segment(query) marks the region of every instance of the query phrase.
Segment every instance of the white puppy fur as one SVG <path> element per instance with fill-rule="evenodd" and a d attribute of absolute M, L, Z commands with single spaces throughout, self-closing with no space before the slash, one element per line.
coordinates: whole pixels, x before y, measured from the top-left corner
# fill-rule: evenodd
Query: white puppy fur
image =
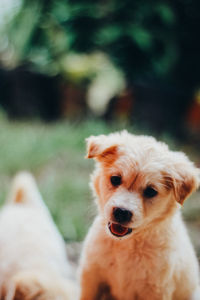
<path fill-rule="evenodd" d="M 70 267 L 66 255 L 66 249 L 65 244 L 52 219 L 46 206 L 43 201 L 33 178 L 29 173 L 23 172 L 16 176 L 7 201 L 0 212 L 0 290 L 1 294 L 0 299 L 9 300 L 75 300 L 77 293 L 77 288 L 74 282 L 70 278 Z"/>
<path fill-rule="evenodd" d="M 167 145 L 157 141 L 152 137 L 132 135 L 124 131 L 106 136 L 102 135 L 87 139 L 88 152 L 87 157 L 96 159 L 96 166 L 95 171 L 91 178 L 91 183 L 98 208 L 98 214 L 86 238 L 82 255 L 80 268 L 81 284 L 81 300 L 161 300 L 200 300 L 199 275 L 199 268 L 196 256 L 181 217 L 180 208 L 187 197 L 198 188 L 200 181 L 199 170 L 194 165 L 183 153 L 170 151 Z"/>

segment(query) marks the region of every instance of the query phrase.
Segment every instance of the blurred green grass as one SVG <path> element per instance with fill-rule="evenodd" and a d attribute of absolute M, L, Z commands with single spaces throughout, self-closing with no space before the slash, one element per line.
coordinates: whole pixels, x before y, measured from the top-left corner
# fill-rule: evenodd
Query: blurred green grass
<path fill-rule="evenodd" d="M 96 212 L 96 208 L 92 200 L 92 196 L 88 186 L 89 176 L 93 168 L 93 162 L 89 160 L 84 160 L 85 152 L 85 138 L 91 135 L 101 134 L 116 130 L 123 129 L 124 124 L 117 124 L 109 126 L 101 121 L 95 121 L 91 120 L 80 123 L 70 123 L 66 121 L 50 124 L 45 124 L 38 121 L 26 121 L 20 122 L 7 120 L 5 116 L 0 113 L 0 203 L 3 203 L 9 190 L 12 179 L 15 174 L 22 170 L 27 170 L 33 173 L 36 178 L 39 188 L 44 199 L 51 212 L 56 223 L 65 239 L 69 241 L 79 241 L 83 239 Z M 196 246 L 197 250 L 200 256 L 200 239 L 199 235 L 200 223 L 200 194 L 198 191 L 190 200 L 185 203 L 183 212 L 189 228 L 192 239 Z M 180 148 L 174 141 L 167 136 L 160 138 L 164 140 L 173 148 Z M 190 147 L 181 146 L 182 149 L 190 149 L 188 154 L 191 158 L 195 156 Z M 138 132 L 138 130 L 131 128 L 131 131 Z"/>
<path fill-rule="evenodd" d="M 67 122 L 61 122 L 47 125 L 39 122 L 10 122 L 4 116 L 0 116 L 0 179 L 0 204 L 4 201 L 8 192 L 12 178 L 19 170 L 27 170 L 33 173 L 38 183 L 42 195 L 64 237 L 69 240 L 78 240 L 82 239 L 86 232 L 91 221 L 92 215 L 95 215 L 95 207 L 92 203 L 88 185 L 89 179 L 89 174 L 92 168 L 92 162 L 85 160 L 85 138 L 92 134 L 106 133 L 108 130 L 104 124 L 92 121 L 79 124 L 71 124 Z"/>

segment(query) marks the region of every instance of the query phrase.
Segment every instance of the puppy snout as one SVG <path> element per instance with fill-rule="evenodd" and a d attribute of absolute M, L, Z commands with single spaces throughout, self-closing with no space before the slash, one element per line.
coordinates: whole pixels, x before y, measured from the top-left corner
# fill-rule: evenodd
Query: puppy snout
<path fill-rule="evenodd" d="M 130 222 L 133 214 L 132 213 L 132 212 L 123 208 L 118 207 L 114 207 L 113 210 L 113 214 L 114 220 L 121 224 L 124 224 Z"/>

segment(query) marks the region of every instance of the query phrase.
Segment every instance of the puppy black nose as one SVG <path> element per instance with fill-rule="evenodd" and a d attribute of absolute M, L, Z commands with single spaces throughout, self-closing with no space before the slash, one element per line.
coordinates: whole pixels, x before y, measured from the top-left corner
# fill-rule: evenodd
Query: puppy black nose
<path fill-rule="evenodd" d="M 114 207 L 113 210 L 113 214 L 115 221 L 116 221 L 121 224 L 127 223 L 130 222 L 130 221 L 132 217 L 132 212 L 123 208 L 118 207 Z"/>

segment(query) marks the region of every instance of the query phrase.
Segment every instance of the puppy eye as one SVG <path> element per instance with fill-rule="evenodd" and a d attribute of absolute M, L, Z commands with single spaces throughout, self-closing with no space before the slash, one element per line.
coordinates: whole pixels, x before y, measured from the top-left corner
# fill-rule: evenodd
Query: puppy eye
<path fill-rule="evenodd" d="M 111 176 L 110 180 L 112 185 L 114 186 L 118 186 L 122 183 L 122 179 L 121 176 Z"/>
<path fill-rule="evenodd" d="M 149 186 L 149 187 L 146 188 L 143 192 L 143 196 L 147 198 L 151 198 L 155 197 L 158 193 L 155 189 Z"/>

